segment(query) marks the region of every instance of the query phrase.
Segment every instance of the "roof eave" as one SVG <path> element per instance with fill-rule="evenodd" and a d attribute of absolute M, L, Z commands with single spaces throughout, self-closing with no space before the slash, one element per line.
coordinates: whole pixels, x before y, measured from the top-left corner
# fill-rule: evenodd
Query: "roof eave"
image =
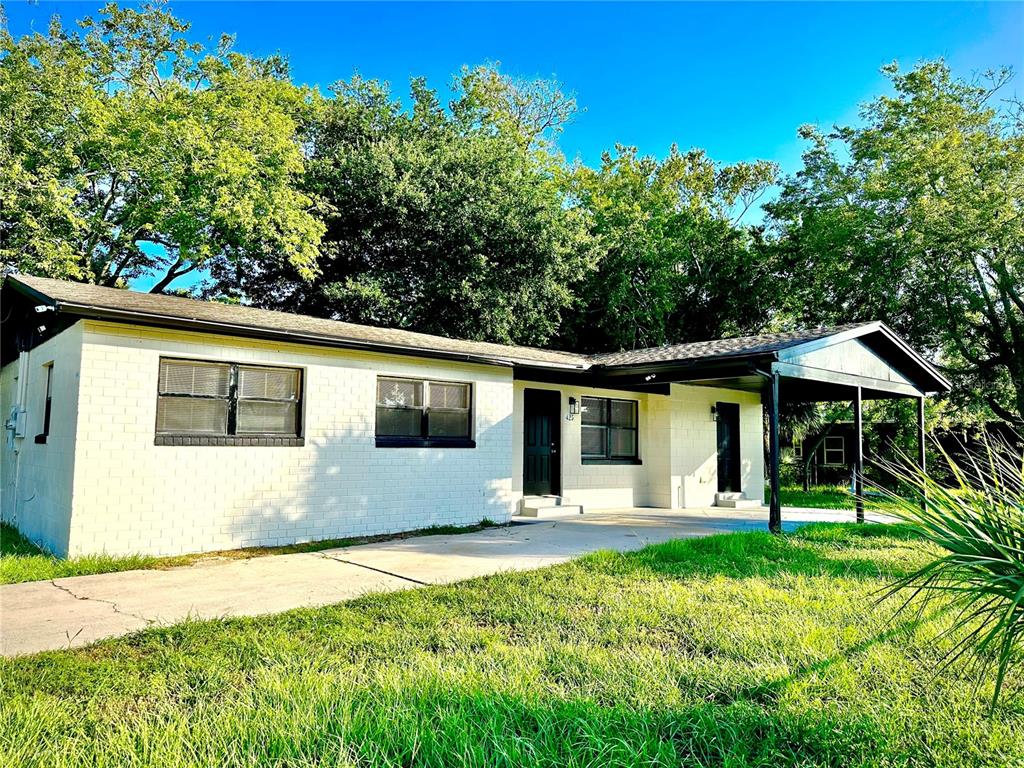
<path fill-rule="evenodd" d="M 201 332 L 313 345 L 318 346 L 452 361 L 509 368 L 524 364 L 555 369 L 584 370 L 575 366 L 545 361 L 523 361 L 509 357 L 488 356 L 415 347 L 403 345 L 333 337 L 246 325 L 209 321 L 128 310 L 121 310 L 53 299 L 30 288 L 25 292 L 34 299 L 53 307 L 59 312 L 87 318 L 117 322 L 134 322 L 141 325 L 189 330 Z M 29 288 L 20 283 L 18 288 Z"/>
<path fill-rule="evenodd" d="M 622 363 L 610 365 L 593 365 L 590 370 L 600 371 L 610 376 L 658 373 L 673 370 L 694 370 L 702 368 L 711 369 L 735 365 L 739 363 L 747 363 L 752 367 L 757 365 L 776 361 L 779 357 L 773 352 L 741 353 L 723 354 L 712 357 L 694 358 L 682 360 L 671 360 L 637 364 L 627 363 Z"/>
<path fill-rule="evenodd" d="M 510 356 L 473 354 L 384 342 L 330 336 L 250 325 L 229 323 L 133 310 L 124 310 L 84 303 L 60 300 L 39 291 L 11 275 L 4 283 L 31 299 L 65 313 L 82 317 L 162 327 L 167 327 L 336 348 L 454 361 L 509 368 L 538 369 L 581 373 L 589 371 L 611 377 L 657 374 L 674 370 L 691 372 L 704 369 L 712 373 L 715 369 L 745 364 L 752 369 L 777 361 L 798 351 L 807 351 L 878 332 L 915 363 L 937 387 L 929 392 L 948 392 L 952 385 L 935 367 L 882 322 L 871 322 L 833 334 L 767 351 L 724 353 L 708 357 L 635 363 L 600 364 L 581 360 L 580 364 L 564 363 Z"/>
<path fill-rule="evenodd" d="M 43 305 L 50 306 L 55 308 L 60 304 L 57 300 L 43 293 L 19 280 L 17 275 L 9 275 L 4 281 L 3 286 L 8 286 L 25 296 L 38 302 Z"/>
<path fill-rule="evenodd" d="M 940 391 L 944 393 L 952 390 L 952 383 L 943 375 L 939 371 L 935 365 L 921 355 L 908 344 L 897 334 L 884 323 L 878 322 L 879 329 L 892 341 L 896 344 L 907 354 L 925 369 L 935 380 L 941 387 Z"/>

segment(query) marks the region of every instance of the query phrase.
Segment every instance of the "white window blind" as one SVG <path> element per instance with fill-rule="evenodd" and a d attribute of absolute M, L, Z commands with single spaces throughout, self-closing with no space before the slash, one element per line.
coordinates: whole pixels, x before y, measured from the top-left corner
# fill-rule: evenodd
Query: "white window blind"
<path fill-rule="evenodd" d="M 158 434 L 175 435 L 231 436 L 237 435 L 300 436 L 302 375 L 299 369 L 162 358 L 160 362 L 156 429 Z"/>

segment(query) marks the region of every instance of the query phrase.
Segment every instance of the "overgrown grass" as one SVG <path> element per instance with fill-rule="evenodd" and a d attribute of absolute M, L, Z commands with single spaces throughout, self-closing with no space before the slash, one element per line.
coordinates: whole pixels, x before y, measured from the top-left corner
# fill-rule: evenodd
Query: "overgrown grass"
<path fill-rule="evenodd" d="M 261 618 L 186 623 L 84 648 L 0 662 L 0 752 L 10 766 L 443 766 L 945 766 L 1024 765 L 1024 702 L 1009 697 L 987 718 L 990 679 L 978 687 L 954 675 L 932 675 L 928 669 L 944 651 L 940 634 L 947 620 L 935 603 L 936 618 L 917 627 L 892 622 L 892 607 L 875 603 L 879 589 L 934 556 L 906 527 L 811 526 L 787 538 L 752 532 L 668 543 L 629 554 L 600 553 L 554 568 L 365 598 L 349 603 Z"/>
<path fill-rule="evenodd" d="M 165 557 L 155 557 L 140 555 L 115 556 L 109 555 L 91 555 L 65 559 L 58 558 L 43 551 L 7 523 L 0 524 L 0 584 L 8 584 L 137 569 L 163 569 L 187 566 L 211 559 L 242 559 L 283 554 L 313 552 L 362 544 L 418 536 L 468 533 L 496 526 L 491 520 L 483 520 L 478 524 L 466 526 L 434 526 L 396 534 L 323 540 L 275 547 L 253 547 Z"/>

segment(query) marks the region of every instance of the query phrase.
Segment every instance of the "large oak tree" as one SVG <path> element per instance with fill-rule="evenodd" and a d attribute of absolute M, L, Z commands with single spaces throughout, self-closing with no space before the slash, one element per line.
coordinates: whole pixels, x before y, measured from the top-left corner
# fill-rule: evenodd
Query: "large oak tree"
<path fill-rule="evenodd" d="M 761 330 L 774 320 L 775 293 L 781 289 L 770 262 L 754 248 L 760 231 L 744 223 L 744 215 L 769 188 L 777 173 L 775 165 L 764 161 L 726 165 L 715 162 L 699 149 L 682 152 L 673 146 L 665 159 L 640 155 L 636 148 L 620 146 L 603 156 L 600 168 L 576 167 L 574 177 L 574 198 L 587 217 L 599 246 L 600 260 L 581 287 L 581 307 L 562 330 L 567 343 L 586 350 L 627 349 L 706 339 Z"/>
<path fill-rule="evenodd" d="M 302 138 L 316 104 L 314 95 L 293 85 L 280 58 L 256 59 L 233 52 L 228 37 L 212 52 L 186 40 L 188 26 L 157 5 L 134 10 L 110 4 L 94 19 L 80 21 L 80 31 L 67 31 L 55 17 L 47 33 L 13 39 L 5 29 L 0 32 L 0 253 L 4 268 L 117 286 L 144 275 L 155 281 L 153 291 L 165 290 L 177 278 L 220 261 L 284 259 L 306 278 L 313 273 L 323 224 L 310 212 L 311 199 L 297 187 L 303 169 Z"/>
<path fill-rule="evenodd" d="M 386 84 L 355 78 L 335 85 L 313 136 L 304 189 L 321 200 L 325 229 L 317 277 L 309 283 L 286 259 L 276 263 L 246 259 L 216 265 L 213 271 L 219 290 L 239 293 L 259 305 L 358 322 L 407 328 L 461 338 L 539 344 L 552 338 L 575 299 L 575 287 L 594 259 L 584 211 L 566 204 L 564 164 L 553 147 L 554 134 L 574 109 L 572 100 L 551 83 L 511 79 L 490 66 L 464 71 L 455 84 L 455 97 L 445 105 L 422 79 L 412 80 L 409 108 L 392 95 Z"/>

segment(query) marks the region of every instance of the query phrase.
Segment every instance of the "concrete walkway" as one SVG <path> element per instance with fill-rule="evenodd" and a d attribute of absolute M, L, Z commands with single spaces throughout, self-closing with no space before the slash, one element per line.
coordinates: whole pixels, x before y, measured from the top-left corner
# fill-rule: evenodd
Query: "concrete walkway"
<path fill-rule="evenodd" d="M 627 551 L 675 538 L 687 538 L 740 530 L 765 530 L 767 511 L 712 509 L 701 510 L 634 509 L 593 512 L 568 518 L 519 521 L 508 527 L 458 535 L 426 536 L 310 553 L 270 556 L 241 560 L 211 561 L 169 570 L 141 570 L 0 586 L 0 654 L 7 656 L 86 645 L 97 640 L 186 619 L 260 615 L 351 600 L 367 593 L 395 591 L 431 584 L 442 584 L 505 571 L 541 568 L 601 549 Z M 783 515 L 787 527 L 815 521 L 852 521 L 853 513 L 823 510 L 789 509 Z"/>

